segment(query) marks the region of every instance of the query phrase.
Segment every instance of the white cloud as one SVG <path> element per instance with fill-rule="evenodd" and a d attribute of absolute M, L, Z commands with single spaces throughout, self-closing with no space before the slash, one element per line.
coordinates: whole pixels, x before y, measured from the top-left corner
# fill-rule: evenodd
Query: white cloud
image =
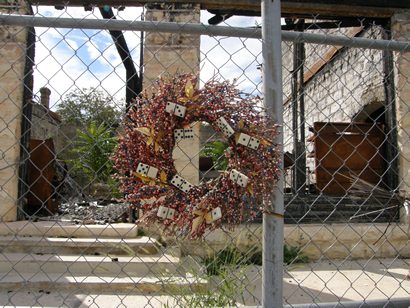
<path fill-rule="evenodd" d="M 88 41 L 84 44 L 86 44 L 87 50 L 91 59 L 97 60 L 101 55 L 102 54 L 98 47 L 95 43 L 96 42 Z"/>
<path fill-rule="evenodd" d="M 96 87 L 102 89 L 118 101 L 123 103 L 125 95 L 125 70 L 111 37 L 107 30 L 81 30 L 45 28 L 36 28 L 37 37 L 34 81 L 35 93 L 43 86 L 47 86 L 52 90 L 51 99 L 51 105 L 58 104 L 67 93 L 76 88 Z M 243 91 L 256 93 L 258 85 L 261 79 L 257 66 L 261 61 L 261 41 L 253 39 L 227 38 L 202 36 L 201 41 L 201 79 L 206 82 L 216 74 L 222 78 L 231 80 L 236 79 L 239 86 Z M 83 18 L 101 18 L 98 10 L 87 12 L 82 8 L 72 8 L 60 11 L 52 7 L 40 7 L 35 9 L 38 15 Z M 125 31 L 124 34 L 137 70 L 139 65 L 140 47 L 140 32 Z M 227 24 L 233 26 L 252 27 L 261 22 L 260 18 L 238 17 L 233 17 L 227 20 Z M 118 19 L 131 20 L 140 20 L 143 8 L 126 8 L 118 13 Z M 206 12 L 202 12 L 201 21 L 205 23 L 212 15 Z"/>
<path fill-rule="evenodd" d="M 77 40 L 68 38 L 66 39 L 65 40 L 65 41 L 70 48 L 74 50 L 77 50 L 79 47 L 79 42 Z"/>
<path fill-rule="evenodd" d="M 263 59 L 261 54 L 262 48 L 261 41 L 256 39 L 201 36 L 201 80 L 205 81 L 216 75 L 224 79 L 233 80 L 237 80 L 238 87 L 243 91 L 255 94 L 259 94 L 261 85 L 261 75 L 257 67 Z M 261 24 L 261 17 L 256 17 L 234 16 L 219 25 L 221 26 L 244 27 L 254 27 Z M 213 15 L 206 11 L 201 11 L 201 22 L 206 24 Z"/>
<path fill-rule="evenodd" d="M 238 87 L 244 91 L 253 93 L 257 91 L 257 87 L 261 81 L 261 77 L 260 72 L 257 68 L 261 61 L 261 41 L 254 39 L 228 38 L 219 38 L 203 37 L 201 41 L 201 77 L 202 81 L 206 81 L 216 75 L 224 79 L 233 80 L 237 80 Z"/>
<path fill-rule="evenodd" d="M 76 88 L 96 87 L 105 90 L 107 94 L 114 96 L 119 101 L 123 100 L 125 95 L 125 72 L 121 60 L 109 34 L 108 31 L 80 30 L 45 28 L 36 28 L 37 37 L 34 79 L 34 93 L 38 92 L 40 87 L 47 86 L 52 90 L 51 103 L 52 108 L 56 106 L 67 93 Z M 56 10 L 52 7 L 39 7 L 38 14 L 44 16 L 55 16 L 83 18 L 98 18 L 99 12 L 86 12 L 81 8 L 72 8 L 62 11 Z"/>

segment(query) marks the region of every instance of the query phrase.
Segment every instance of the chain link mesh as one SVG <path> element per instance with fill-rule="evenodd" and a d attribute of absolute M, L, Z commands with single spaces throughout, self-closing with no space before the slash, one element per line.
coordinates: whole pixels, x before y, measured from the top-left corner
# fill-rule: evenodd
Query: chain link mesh
<path fill-rule="evenodd" d="M 206 234 L 202 240 L 191 240 L 184 236 L 167 236 L 160 225 L 138 225 L 139 209 L 124 202 L 113 173 L 110 157 L 123 130 L 121 124 L 133 98 L 143 90 L 155 86 L 155 80 L 185 72 L 199 74 L 201 86 L 211 78 L 234 81 L 243 94 L 263 97 L 261 40 L 176 33 L 116 31 L 55 28 L 30 28 L 2 25 L 0 29 L 1 76 L 0 151 L 1 198 L 0 251 L 0 306 L 134 307 L 200 307 L 261 305 L 262 283 L 262 217 L 232 229 L 223 228 Z M 408 185 L 408 119 L 409 53 L 304 43 L 282 42 L 284 122 L 285 223 L 283 290 L 283 302 L 288 305 L 332 302 L 382 300 L 409 297 L 410 283 L 408 271 L 410 263 Z M 260 28 L 260 17 L 213 15 L 194 5 L 151 5 L 144 8 L 81 7 L 77 8 L 37 6 L 29 7 L 17 2 L 9 7 L 0 7 L 3 13 L 28 14 L 44 18 L 51 17 L 93 19 L 145 20 L 152 23 L 152 29 L 160 22 L 199 23 L 218 17 L 223 26 Z M 224 169 L 223 156 L 216 145 L 224 140 L 207 123 L 191 123 L 195 133 L 195 141 L 178 143 L 173 153 L 178 172 L 195 184 L 217 177 Z M 387 20 L 327 19 L 314 16 L 304 19 L 283 19 L 283 30 L 339 35 L 351 38 L 389 39 L 409 30 L 391 28 Z"/>

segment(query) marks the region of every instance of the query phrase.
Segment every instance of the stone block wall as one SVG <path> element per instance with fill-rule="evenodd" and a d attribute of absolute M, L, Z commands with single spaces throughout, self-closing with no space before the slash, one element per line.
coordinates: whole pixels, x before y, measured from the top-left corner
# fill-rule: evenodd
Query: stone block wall
<path fill-rule="evenodd" d="M 398 145 L 400 154 L 399 159 L 399 166 L 400 188 L 402 195 L 410 199 L 410 52 L 405 53 L 395 52 L 394 54 L 395 70 L 396 101 L 398 128 Z M 410 11 L 405 11 L 395 15 L 392 19 L 392 39 L 410 41 Z"/>
<path fill-rule="evenodd" d="M 0 142 L 1 146 L 0 153 L 0 222 L 13 221 L 17 220 L 18 176 L 20 154 L 21 120 L 23 97 L 24 84 L 23 84 L 26 55 L 27 30 L 23 27 L 11 26 L 0 26 L 0 39 L 2 46 L 0 50 L 0 57 L 2 60 L 0 64 Z M 15 13 L 26 14 L 28 11 L 24 0 L 14 2 L 9 9 L 4 5 L 0 11 L 3 13 Z"/>
<path fill-rule="evenodd" d="M 153 33 L 147 32 L 144 44 L 144 87 L 150 87 L 154 81 L 160 77 L 167 77 L 172 76 L 176 73 L 199 73 L 200 55 L 200 37 L 197 35 L 193 35 L 181 33 Z M 187 4 L 159 4 L 150 6 L 146 10 L 145 20 L 157 22 L 199 23 L 200 19 L 200 11 L 198 6 Z"/>
<path fill-rule="evenodd" d="M 330 54 L 335 51 L 340 50 L 340 46 L 335 46 L 312 44 L 304 44 L 305 52 L 304 74 L 306 76 L 313 73 L 318 64 L 325 62 L 328 60 Z M 283 98 L 285 102 L 291 100 L 293 60 L 293 43 L 282 41 L 282 54 Z M 322 34 L 343 36 L 344 35 L 351 37 L 360 32 L 364 28 L 358 27 L 352 27 L 354 28 L 326 29 L 305 30 L 306 33 Z M 377 38 L 381 35 L 372 35 L 368 33 L 363 35 L 367 37 L 371 36 Z M 307 20 L 305 22 L 320 22 L 317 20 L 311 21 Z"/>
<path fill-rule="evenodd" d="M 50 90 L 47 88 L 40 88 L 41 95 L 41 99 L 40 103 L 33 103 L 32 114 L 30 138 L 33 139 L 44 140 L 57 137 L 59 132 L 60 118 L 56 113 L 50 111 L 49 106 L 49 100 Z M 47 94 L 43 93 L 46 92 Z"/>
<path fill-rule="evenodd" d="M 149 89 L 153 86 L 153 82 L 160 77 L 166 78 L 173 76 L 177 73 L 188 73 L 199 74 L 200 54 L 200 37 L 197 35 L 192 35 L 180 33 L 151 33 L 147 32 L 144 45 L 144 88 Z M 199 154 L 200 150 L 199 131 L 199 122 L 193 126 L 194 132 L 197 137 L 193 140 L 183 140 L 178 143 L 173 152 L 174 163 L 178 173 L 191 183 L 194 184 L 199 184 Z M 145 20 L 160 22 L 200 23 L 200 11 L 199 6 L 188 4 L 156 4 L 148 7 L 146 13 Z"/>
<path fill-rule="evenodd" d="M 408 242 L 407 225 L 393 223 L 386 229 L 386 224 L 329 224 L 325 225 L 317 224 L 285 225 L 284 234 L 285 244 L 291 247 L 296 247 L 300 249 L 300 254 L 308 257 L 310 261 L 333 259 L 351 259 L 388 258 L 410 258 L 410 246 Z M 182 255 L 208 256 L 229 246 L 234 246 L 243 251 L 253 249 L 262 250 L 262 226 L 258 224 L 245 224 L 230 230 L 215 230 L 206 235 L 203 241 L 193 240 L 185 240 L 181 243 Z"/>
<path fill-rule="evenodd" d="M 44 140 L 50 138 L 54 138 L 58 133 L 58 122 L 54 118 L 49 115 L 49 110 L 46 110 L 41 104 L 35 103 L 33 105 L 32 122 L 31 135 L 31 139 L 35 139 Z"/>

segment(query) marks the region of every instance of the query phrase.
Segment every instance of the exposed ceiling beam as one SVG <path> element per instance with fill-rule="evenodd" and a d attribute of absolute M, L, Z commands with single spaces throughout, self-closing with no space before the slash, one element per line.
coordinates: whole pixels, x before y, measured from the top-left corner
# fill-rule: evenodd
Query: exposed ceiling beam
<path fill-rule="evenodd" d="M 347 0 L 343 1 L 337 0 L 282 0 L 282 12 L 283 16 L 296 16 L 319 15 L 323 17 L 329 16 L 360 17 L 368 17 L 381 18 L 390 17 L 395 11 L 405 9 L 410 9 L 410 1 L 398 0 L 391 0 L 387 1 L 383 0 Z M 101 6 L 106 5 L 118 7 L 130 7 L 141 6 L 145 4 L 161 3 L 174 4 L 172 3 L 182 4 L 187 3 L 200 4 L 202 9 L 217 9 L 222 10 L 227 9 L 260 12 L 261 0 L 170 0 L 166 1 L 150 0 L 49 0 L 32 0 L 32 4 L 56 6 Z"/>

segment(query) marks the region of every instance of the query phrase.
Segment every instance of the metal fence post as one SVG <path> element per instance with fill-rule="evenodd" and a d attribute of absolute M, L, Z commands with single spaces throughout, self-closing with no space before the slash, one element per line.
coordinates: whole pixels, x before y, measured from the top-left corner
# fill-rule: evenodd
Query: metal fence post
<path fill-rule="evenodd" d="M 271 209 L 267 209 L 263 216 L 263 270 L 262 303 L 263 307 L 283 307 L 282 297 L 283 281 L 283 222 L 284 203 L 283 192 L 283 174 L 279 180 L 276 188 L 272 195 L 272 201 L 273 205 Z M 262 17 L 263 23 L 262 27 L 263 71 L 264 103 L 270 118 L 278 125 L 282 125 L 283 119 L 281 57 L 281 23 L 280 0 L 266 0 L 262 2 Z M 283 129 L 276 138 L 275 143 L 282 147 L 283 144 Z"/>

